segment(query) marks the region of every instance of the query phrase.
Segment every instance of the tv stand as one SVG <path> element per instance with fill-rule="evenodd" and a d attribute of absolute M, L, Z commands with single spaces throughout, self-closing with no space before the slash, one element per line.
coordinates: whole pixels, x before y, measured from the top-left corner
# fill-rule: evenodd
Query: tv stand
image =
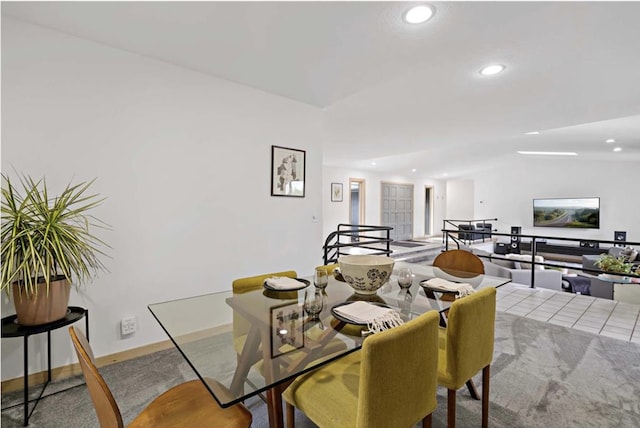
<path fill-rule="evenodd" d="M 551 259 L 567 260 L 581 262 L 582 255 L 597 255 L 608 252 L 608 248 L 595 248 L 576 245 L 558 244 L 552 244 L 544 242 L 537 242 L 536 247 L 536 254 L 542 255 L 546 258 Z M 531 242 L 521 242 L 520 245 L 521 251 L 531 252 Z"/>

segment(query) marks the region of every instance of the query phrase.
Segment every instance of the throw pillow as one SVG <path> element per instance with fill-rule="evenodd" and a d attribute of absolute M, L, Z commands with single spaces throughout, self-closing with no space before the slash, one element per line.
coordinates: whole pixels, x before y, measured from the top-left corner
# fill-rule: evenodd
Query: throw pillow
<path fill-rule="evenodd" d="M 516 269 L 531 269 L 531 263 L 526 263 L 532 261 L 531 255 L 521 254 L 507 254 L 506 258 L 514 260 L 516 265 Z M 536 263 L 543 263 L 544 261 L 543 256 L 537 255 L 533 258 Z M 536 270 L 544 270 L 544 266 L 536 265 Z"/>
<path fill-rule="evenodd" d="M 626 247 L 620 251 L 620 255 L 624 256 L 628 262 L 632 262 L 635 261 L 638 256 L 638 251 L 633 248 L 633 247 L 628 246 Z"/>
<path fill-rule="evenodd" d="M 504 260 L 502 259 L 506 257 L 506 255 L 497 254 L 493 253 L 490 260 L 491 262 L 492 263 L 504 268 L 511 269 L 515 269 L 515 265 L 513 261 L 509 260 Z"/>

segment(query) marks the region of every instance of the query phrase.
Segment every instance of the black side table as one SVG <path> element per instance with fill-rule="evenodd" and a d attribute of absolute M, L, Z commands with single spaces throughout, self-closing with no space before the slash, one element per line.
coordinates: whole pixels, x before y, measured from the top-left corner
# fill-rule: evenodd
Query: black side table
<path fill-rule="evenodd" d="M 89 338 L 89 317 L 88 310 L 80 307 L 70 306 L 65 317 L 54 322 L 42 325 L 34 326 L 23 326 L 16 323 L 16 315 L 9 316 L 2 319 L 1 338 L 16 337 L 23 337 L 24 357 L 24 426 L 28 426 L 28 422 L 29 418 L 35 409 L 47 386 L 51 381 L 51 331 L 71 324 L 85 317 L 85 324 L 87 339 Z M 29 411 L 28 390 L 29 386 L 28 381 L 28 340 L 29 336 L 38 334 L 47 332 L 47 353 L 48 373 L 47 380 L 34 404 L 33 408 Z"/>

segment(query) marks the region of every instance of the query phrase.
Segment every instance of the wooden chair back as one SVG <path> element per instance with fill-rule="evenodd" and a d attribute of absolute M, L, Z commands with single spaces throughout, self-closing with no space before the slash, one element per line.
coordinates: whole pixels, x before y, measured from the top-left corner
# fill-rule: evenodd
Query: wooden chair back
<path fill-rule="evenodd" d="M 122 417 L 117 404 L 108 386 L 95 365 L 95 359 L 85 335 L 73 325 L 69 331 L 86 383 L 91 398 L 101 427 L 106 428 L 124 428 Z"/>
<path fill-rule="evenodd" d="M 479 274 L 484 274 L 484 266 L 481 259 L 477 256 L 469 251 L 456 249 L 442 252 L 434 260 L 432 265 L 436 267 L 464 272 Z"/>

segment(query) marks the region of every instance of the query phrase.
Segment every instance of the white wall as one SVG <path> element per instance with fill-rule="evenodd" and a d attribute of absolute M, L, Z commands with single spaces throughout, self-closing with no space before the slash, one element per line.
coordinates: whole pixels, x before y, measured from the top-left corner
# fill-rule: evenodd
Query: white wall
<path fill-rule="evenodd" d="M 522 233 L 549 236 L 562 236 L 576 238 L 612 240 L 614 231 L 619 230 L 627 231 L 627 240 L 640 243 L 640 202 L 638 198 L 640 178 L 640 164 L 633 162 L 606 162 L 579 160 L 542 159 L 523 159 L 515 163 L 474 175 L 475 194 L 474 199 L 476 217 L 481 218 L 498 217 L 496 225 L 500 232 L 508 233 L 510 226 L 522 226 Z M 533 216 L 532 199 L 552 197 L 600 197 L 600 229 L 533 228 Z"/>
<path fill-rule="evenodd" d="M 2 172 L 14 175 L 13 169 L 37 177 L 46 176 L 50 187 L 58 189 L 70 180 L 79 181 L 99 177 L 93 189 L 109 199 L 94 213 L 112 225 L 113 231 L 102 235 L 112 245 L 109 273 L 101 274 L 93 283 L 72 294 L 71 304 L 89 308 L 92 345 L 98 356 L 168 339 L 146 308 L 149 303 L 229 289 L 233 278 L 292 268 L 307 276 L 321 260 L 322 232 L 321 210 L 325 197 L 321 166 L 322 112 L 318 109 L 205 75 L 2 16 Z M 306 198 L 270 197 L 271 144 L 306 150 Z M 22 339 L 2 339 L 2 380 L 22 375 Z M 75 361 L 66 329 L 53 333 L 54 367 Z M 40 336 L 31 344 L 30 373 L 45 369 L 46 348 Z M 119 337 L 119 320 L 129 314 L 137 316 L 138 330 L 132 338 Z M 13 308 L 3 295 L 2 317 L 13 313 Z M 319 223 L 312 223 L 312 214 L 319 217 Z"/>
<path fill-rule="evenodd" d="M 349 178 L 365 179 L 365 224 L 372 225 L 380 225 L 381 205 L 381 182 L 387 182 L 405 184 L 413 184 L 414 188 L 414 237 L 424 237 L 425 207 L 425 187 L 429 186 L 433 188 L 433 234 L 440 234 L 446 210 L 445 202 L 446 190 L 444 181 L 379 173 L 375 173 L 345 168 L 325 167 L 323 177 L 323 237 L 327 237 L 332 232 L 336 230 L 338 223 L 349 223 Z M 330 202 L 330 187 L 332 182 L 343 183 L 344 193 L 343 202 Z"/>
<path fill-rule="evenodd" d="M 474 212 L 474 181 L 467 179 L 458 179 L 456 180 L 449 180 L 446 184 L 447 199 L 446 206 L 446 213 L 447 219 L 458 220 L 471 220 L 476 218 Z M 451 230 L 452 226 L 449 225 L 446 227 Z"/>

